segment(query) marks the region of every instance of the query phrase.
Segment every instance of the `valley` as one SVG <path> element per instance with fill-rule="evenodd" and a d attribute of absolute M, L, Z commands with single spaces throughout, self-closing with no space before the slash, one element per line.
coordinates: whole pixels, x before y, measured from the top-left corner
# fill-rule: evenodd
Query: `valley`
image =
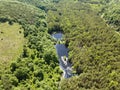
<path fill-rule="evenodd" d="M 59 0 L 0 0 L 0 90 L 119 90 L 120 88 L 120 17 L 120 7 L 119 9 L 120 0 Z"/>

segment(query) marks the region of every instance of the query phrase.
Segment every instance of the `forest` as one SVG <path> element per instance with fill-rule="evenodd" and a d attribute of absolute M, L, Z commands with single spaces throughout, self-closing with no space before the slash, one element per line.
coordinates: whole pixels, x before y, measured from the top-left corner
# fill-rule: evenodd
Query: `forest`
<path fill-rule="evenodd" d="M 120 8 L 119 3 L 120 5 L 120 0 L 0 0 L 0 61 L 0 90 L 120 90 Z M 56 42 L 51 36 L 51 32 L 61 32 L 61 30 L 64 35 L 65 46 L 69 49 L 68 54 L 68 59 L 72 66 L 73 76 L 69 78 L 62 78 L 63 71 L 60 69 L 58 57 L 54 45 Z"/>

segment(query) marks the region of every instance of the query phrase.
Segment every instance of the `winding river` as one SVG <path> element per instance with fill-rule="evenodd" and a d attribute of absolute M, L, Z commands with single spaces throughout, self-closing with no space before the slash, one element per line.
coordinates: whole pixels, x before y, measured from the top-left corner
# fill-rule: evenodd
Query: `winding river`
<path fill-rule="evenodd" d="M 68 48 L 63 44 L 59 44 L 58 42 L 55 46 L 57 54 L 58 54 L 59 61 L 59 65 L 61 69 L 63 72 L 63 78 L 68 78 L 72 76 L 72 68 L 70 67 L 72 67 L 68 60 Z M 54 33 L 56 34 L 52 34 L 52 37 L 58 41 L 62 40 L 63 34 L 61 33 Z"/>

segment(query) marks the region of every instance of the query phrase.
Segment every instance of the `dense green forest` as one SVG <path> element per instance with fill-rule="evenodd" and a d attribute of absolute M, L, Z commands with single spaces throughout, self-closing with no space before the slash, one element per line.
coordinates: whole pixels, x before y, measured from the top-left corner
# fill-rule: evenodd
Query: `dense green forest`
<path fill-rule="evenodd" d="M 111 12 L 110 10 L 102 11 L 105 6 L 105 9 L 109 9 L 112 7 L 109 7 L 110 2 L 93 3 L 93 5 L 91 5 L 92 1 L 87 2 L 83 1 L 79 2 L 66 1 L 62 1 L 58 4 L 56 4 L 57 11 L 48 10 L 48 15 L 49 19 L 48 22 L 49 28 L 56 26 L 63 30 L 65 32 L 66 40 L 66 44 L 69 48 L 69 59 L 73 65 L 74 70 L 75 70 L 78 75 L 69 79 L 61 81 L 61 90 L 79 90 L 83 89 L 84 90 L 88 89 L 95 90 L 119 90 L 120 88 L 120 81 L 119 77 L 120 67 L 119 68 L 120 62 L 120 36 L 119 32 L 116 32 L 117 28 L 119 28 L 120 27 L 115 27 L 116 25 L 113 19 L 109 21 L 108 17 L 109 18 L 111 14 L 105 14 L 109 11 Z M 101 7 L 97 7 L 98 11 L 94 11 L 97 4 L 98 6 L 102 5 Z M 120 16 L 116 13 L 112 13 L 113 16 L 113 14 L 119 17 Z M 116 17 L 118 22 L 119 20 L 116 16 L 115 18 L 116 20 Z M 104 14 L 103 18 L 99 18 L 103 15 Z M 114 29 L 112 25 L 110 24 L 113 24 L 115 28 Z M 114 9 L 117 11 L 116 7 Z"/>
<path fill-rule="evenodd" d="M 24 34 L 25 41 L 23 47 L 23 49 L 21 53 L 17 58 L 16 60 L 7 60 L 10 62 L 6 62 L 5 60 L 6 65 L 3 66 L 5 67 L 4 69 L 0 68 L 1 69 L 0 74 L 0 90 L 45 90 L 57 90 L 58 88 L 59 83 L 61 74 L 61 72 L 58 65 L 58 61 L 54 45 L 50 36 L 47 32 L 46 14 L 44 10 L 39 9 L 36 7 L 29 4 L 22 3 L 17 1 L 0 1 L 0 22 L 2 23 L 9 22 L 10 25 L 16 25 L 13 23 L 19 23 L 24 30 L 23 34 Z M 20 31 L 17 32 L 21 33 Z M 3 33 L 4 35 L 4 30 Z M 15 46 L 10 46 L 13 47 Z"/>
<path fill-rule="evenodd" d="M 9 53 L 4 54 L 0 54 L 0 57 L 8 56 L 7 59 L 0 58 L 1 62 L 0 65 L 0 90 L 58 90 L 58 88 L 61 90 L 120 90 L 120 8 L 119 3 L 120 5 L 120 0 L 0 0 L 0 38 L 1 42 L 0 47 L 0 52 L 3 50 L 2 45 L 7 44 L 5 48 L 10 47 L 11 52 L 17 52 L 17 55 L 13 53 L 11 58 L 9 58 Z M 66 79 L 62 78 L 62 72 L 59 67 L 58 57 L 54 45 L 55 41 L 51 38 L 50 34 L 55 31 L 56 32 L 62 31 L 64 34 L 64 38 L 65 44 L 69 50 L 68 54 L 69 54 L 68 60 L 72 65 L 73 71 L 75 75 L 71 77 Z M 10 36 L 6 38 L 18 38 L 18 39 L 7 40 L 3 39 L 8 35 Z M 17 49 L 11 49 L 16 47 L 14 46 L 18 45 Z M 13 30 L 14 34 L 9 34 Z M 15 45 L 11 44 L 10 43 L 15 43 Z M 8 27 L 10 29 L 7 32 Z M 19 39 L 17 36 L 21 37 Z M 10 42 L 6 44 L 5 42 Z"/>

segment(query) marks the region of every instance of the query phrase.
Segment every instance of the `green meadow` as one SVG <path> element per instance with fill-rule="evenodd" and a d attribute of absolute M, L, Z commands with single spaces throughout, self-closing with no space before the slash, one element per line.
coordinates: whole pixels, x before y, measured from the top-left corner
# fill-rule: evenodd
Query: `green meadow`
<path fill-rule="evenodd" d="M 3 65 L 8 66 L 5 64 L 9 64 L 10 61 L 14 60 L 19 56 L 22 51 L 23 46 L 24 42 L 25 38 L 24 40 L 23 34 L 23 30 L 19 24 L 15 23 L 13 25 L 9 25 L 7 21 L 6 23 L 0 23 L 0 61 L 2 65 L 0 65 L 0 70 L 2 66 L 3 68 Z"/>

